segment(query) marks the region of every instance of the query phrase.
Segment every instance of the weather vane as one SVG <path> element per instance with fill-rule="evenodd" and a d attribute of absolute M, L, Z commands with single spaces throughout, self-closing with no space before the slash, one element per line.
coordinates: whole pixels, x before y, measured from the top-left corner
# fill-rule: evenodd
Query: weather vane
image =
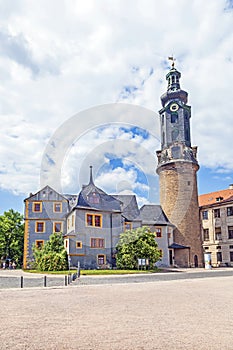
<path fill-rule="evenodd" d="M 172 62 L 172 68 L 174 68 L 176 59 L 172 56 L 169 56 L 168 59 L 169 60 L 173 61 Z"/>

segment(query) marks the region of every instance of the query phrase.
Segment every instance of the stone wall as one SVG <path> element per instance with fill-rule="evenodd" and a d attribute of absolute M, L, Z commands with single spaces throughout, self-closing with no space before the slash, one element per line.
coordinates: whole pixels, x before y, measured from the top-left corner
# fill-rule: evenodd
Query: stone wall
<path fill-rule="evenodd" d="M 190 249 L 175 249 L 175 261 L 178 266 L 188 267 L 191 266 L 195 266 L 195 260 L 194 256 L 196 255 L 198 259 L 198 265 L 203 267 L 203 256 L 201 236 L 198 200 L 196 174 L 198 169 L 198 165 L 191 162 L 177 161 L 160 166 L 157 170 L 160 180 L 160 202 L 162 207 L 170 222 L 176 226 L 174 233 L 174 242 L 186 246 L 190 247 Z"/>

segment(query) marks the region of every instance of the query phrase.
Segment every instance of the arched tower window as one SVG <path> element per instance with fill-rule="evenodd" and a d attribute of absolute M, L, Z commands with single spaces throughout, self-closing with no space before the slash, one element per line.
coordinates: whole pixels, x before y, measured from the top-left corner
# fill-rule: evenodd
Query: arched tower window
<path fill-rule="evenodd" d="M 178 114 L 176 113 L 172 113 L 171 116 L 171 123 L 176 123 L 178 120 Z"/>
<path fill-rule="evenodd" d="M 172 135 L 172 141 L 176 141 L 178 137 L 179 133 L 179 130 L 178 129 L 174 129 L 172 132 L 171 137 Z"/>

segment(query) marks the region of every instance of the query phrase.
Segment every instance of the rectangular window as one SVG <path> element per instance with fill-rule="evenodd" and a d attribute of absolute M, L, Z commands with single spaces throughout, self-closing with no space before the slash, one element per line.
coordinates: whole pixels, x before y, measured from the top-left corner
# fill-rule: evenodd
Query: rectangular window
<path fill-rule="evenodd" d="M 76 248 L 78 249 L 82 249 L 82 242 L 80 241 L 76 241 Z"/>
<path fill-rule="evenodd" d="M 42 203 L 40 202 L 34 202 L 33 205 L 33 212 L 42 212 Z"/>
<path fill-rule="evenodd" d="M 38 233 L 44 233 L 45 231 L 45 223 L 40 221 L 37 221 L 35 224 L 35 232 Z"/>
<path fill-rule="evenodd" d="M 220 209 L 214 209 L 214 218 L 220 218 Z"/>
<path fill-rule="evenodd" d="M 72 228 L 74 225 L 74 215 L 72 215 Z"/>
<path fill-rule="evenodd" d="M 104 248 L 105 244 L 104 239 L 100 238 L 91 238 L 91 248 Z"/>
<path fill-rule="evenodd" d="M 56 212 L 62 212 L 62 203 L 58 202 L 56 203 L 54 203 L 53 211 Z"/>
<path fill-rule="evenodd" d="M 233 249 L 233 245 L 231 245 L 230 244 L 229 249 Z"/>
<path fill-rule="evenodd" d="M 217 252 L 217 262 L 222 262 L 222 252 Z"/>
<path fill-rule="evenodd" d="M 233 252 L 230 252 L 230 260 L 232 263 L 233 259 Z"/>
<path fill-rule="evenodd" d="M 44 240 L 36 240 L 35 243 L 36 248 L 42 248 L 44 244 Z"/>
<path fill-rule="evenodd" d="M 228 229 L 228 237 L 229 239 L 233 239 L 233 226 L 229 226 Z"/>
<path fill-rule="evenodd" d="M 93 226 L 97 227 L 100 227 L 101 225 L 101 219 L 100 215 L 95 215 L 94 218 L 95 225 Z"/>
<path fill-rule="evenodd" d="M 209 240 L 209 229 L 204 229 L 203 232 L 204 240 L 207 241 Z"/>
<path fill-rule="evenodd" d="M 215 228 L 215 240 L 221 240 L 222 239 L 221 228 L 219 227 L 220 228 Z"/>
<path fill-rule="evenodd" d="M 162 229 L 160 228 L 156 228 L 155 231 L 155 235 L 157 238 L 161 238 L 162 236 Z"/>
<path fill-rule="evenodd" d="M 98 265 L 104 265 L 105 263 L 105 255 L 98 255 L 97 258 Z"/>
<path fill-rule="evenodd" d="M 69 239 L 65 239 L 64 242 L 64 247 L 67 249 L 69 245 Z"/>
<path fill-rule="evenodd" d="M 89 226 L 98 227 L 102 227 L 102 215 L 90 214 L 86 214 L 86 225 Z"/>
<path fill-rule="evenodd" d="M 130 222 L 124 222 L 124 231 L 131 230 L 132 228 L 132 223 Z"/>
<path fill-rule="evenodd" d="M 227 207 L 227 216 L 232 216 L 233 214 L 233 207 Z"/>
<path fill-rule="evenodd" d="M 208 211 L 206 210 L 207 211 L 203 211 L 202 214 L 202 218 L 203 220 L 207 220 L 208 218 Z"/>
<path fill-rule="evenodd" d="M 62 222 L 54 222 L 53 225 L 53 232 L 59 233 L 57 232 L 62 232 Z"/>
<path fill-rule="evenodd" d="M 70 227 L 70 218 L 68 218 L 67 224 L 67 228 L 69 231 Z"/>

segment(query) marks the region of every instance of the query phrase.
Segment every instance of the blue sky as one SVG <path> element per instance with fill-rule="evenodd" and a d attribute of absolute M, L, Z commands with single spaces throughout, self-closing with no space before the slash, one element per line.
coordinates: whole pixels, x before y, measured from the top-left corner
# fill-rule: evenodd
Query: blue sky
<path fill-rule="evenodd" d="M 93 165 L 96 184 L 109 193 L 136 193 L 140 204 L 159 201 L 158 182 L 155 151 L 159 148 L 159 134 L 158 111 L 161 107 L 160 96 L 167 90 L 165 77 L 169 67 L 168 56 L 175 54 L 177 68 L 181 73 L 181 87 L 189 93 L 189 104 L 192 108 L 191 129 L 192 145 L 197 145 L 200 168 L 198 175 L 199 194 L 227 188 L 233 181 L 232 128 L 233 34 L 233 1 L 217 0 L 206 1 L 200 0 L 191 1 L 187 10 L 187 0 L 167 0 L 161 1 L 145 0 L 103 0 L 41 1 L 20 0 L 13 2 L 0 0 L 0 116 L 1 120 L 0 165 L 0 213 L 11 208 L 23 212 L 23 200 L 29 193 L 38 191 L 46 182 L 65 193 L 77 193 L 89 177 L 89 165 Z"/>

